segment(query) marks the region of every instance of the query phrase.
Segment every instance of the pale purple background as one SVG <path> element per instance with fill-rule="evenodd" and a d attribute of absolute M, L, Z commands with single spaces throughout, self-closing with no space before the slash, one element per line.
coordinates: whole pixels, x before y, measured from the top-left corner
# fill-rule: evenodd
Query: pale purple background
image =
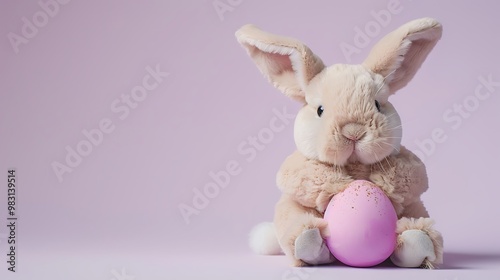
<path fill-rule="evenodd" d="M 347 279 L 369 275 L 376 278 L 399 279 L 403 276 L 433 279 L 495 279 L 500 268 L 498 160 L 500 153 L 498 142 L 500 86 L 455 130 L 442 117 L 444 112 L 473 95 L 480 76 L 492 75 L 493 81 L 500 81 L 499 5 L 494 1 L 399 1 L 402 7 L 359 54 L 352 55 L 351 63 L 360 63 L 376 40 L 409 20 L 426 16 L 438 18 L 444 26 L 444 36 L 412 82 L 392 99 L 402 118 L 404 131 L 403 144 L 415 151 L 419 149 L 415 141 L 430 137 L 434 128 L 442 128 L 448 137 L 426 159 L 431 188 L 424 196 L 425 203 L 445 238 L 446 263 L 440 271 L 409 270 L 383 266 L 375 269 L 356 269 L 340 266 L 317 269 L 290 270 L 286 258 L 254 256 L 248 248 L 247 237 L 250 227 L 261 221 L 270 220 L 279 192 L 275 186 L 275 174 L 283 159 L 294 150 L 292 124 L 275 134 L 273 140 L 249 163 L 236 147 L 268 126 L 274 108 L 295 113 L 300 105 L 285 98 L 265 81 L 234 38 L 234 32 L 243 24 L 254 23 L 269 31 L 295 37 L 305 42 L 328 64 L 348 62 L 339 47 L 343 43 L 354 44 L 355 26 L 362 28 L 374 18 L 369 12 L 385 9 L 389 1 L 219 1 L 235 5 L 220 18 L 210 0 L 186 1 L 71 1 L 15 53 L 7 37 L 10 31 L 21 35 L 22 17 L 30 18 L 42 8 L 34 1 L 4 1 L 0 2 L 0 157 L 0 171 L 5 179 L 7 168 L 16 167 L 18 177 L 18 272 L 14 274 L 6 271 L 5 254 L 6 182 L 2 179 L 0 195 L 0 279 L 115 279 L 122 268 L 136 279 L 294 279 L 294 273 L 302 273 L 302 279 Z M 51 168 L 52 161 L 64 162 L 65 146 L 73 147 L 84 138 L 82 129 L 95 129 L 102 118 L 110 118 L 117 127 L 60 183 Z M 242 170 L 187 226 L 178 209 L 180 203 L 191 204 L 194 188 L 200 189 L 211 180 L 208 172 L 222 170 L 231 159 L 239 162 Z M 157 65 L 170 75 L 122 122 L 110 108 L 111 102 L 141 83 L 146 67 Z"/>

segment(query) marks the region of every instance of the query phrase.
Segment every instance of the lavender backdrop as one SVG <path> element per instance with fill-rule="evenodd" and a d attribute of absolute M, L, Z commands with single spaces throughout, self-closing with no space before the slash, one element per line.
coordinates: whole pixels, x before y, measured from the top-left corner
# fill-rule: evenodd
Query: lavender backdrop
<path fill-rule="evenodd" d="M 9 1 L 0 1 L 0 171 L 4 174 L 0 197 L 0 273 L 2 279 L 226 279 L 351 279 L 368 275 L 375 279 L 425 278 L 430 279 L 495 279 L 500 273 L 500 247 L 498 167 L 498 131 L 500 92 L 498 3 L 494 1 L 422 1 L 400 0 L 360 1 L 260 1 L 236 0 L 159 1 L 83 1 L 73 0 Z M 247 247 L 247 233 L 254 224 L 270 219 L 279 193 L 274 182 L 275 174 L 283 159 L 294 150 L 292 120 L 283 115 L 296 113 L 300 105 L 284 97 L 265 81 L 234 38 L 234 33 L 242 24 L 253 23 L 269 31 L 298 38 L 307 44 L 327 63 L 360 63 L 376 41 L 405 22 L 424 16 L 436 17 L 444 26 L 444 36 L 413 81 L 392 99 L 402 118 L 404 131 L 403 144 L 423 157 L 428 167 L 431 188 L 424 196 L 427 207 L 445 237 L 446 265 L 439 271 L 408 270 L 382 266 L 371 270 L 342 267 L 291 269 L 284 257 L 254 256 Z M 10 167 L 17 170 L 16 273 L 8 271 L 7 171 Z M 269 127 L 272 119 L 278 119 L 279 129 Z"/>

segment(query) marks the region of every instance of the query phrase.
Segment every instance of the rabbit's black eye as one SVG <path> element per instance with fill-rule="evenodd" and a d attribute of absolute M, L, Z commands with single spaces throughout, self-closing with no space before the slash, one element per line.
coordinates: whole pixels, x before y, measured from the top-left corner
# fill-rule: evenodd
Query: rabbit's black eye
<path fill-rule="evenodd" d="M 379 113 L 381 110 L 380 105 L 378 101 L 376 99 L 375 101 L 375 105 Z"/>
<path fill-rule="evenodd" d="M 322 115 L 324 110 L 323 108 L 324 107 L 320 105 L 317 110 L 317 114 L 320 118 L 321 116 Z"/>

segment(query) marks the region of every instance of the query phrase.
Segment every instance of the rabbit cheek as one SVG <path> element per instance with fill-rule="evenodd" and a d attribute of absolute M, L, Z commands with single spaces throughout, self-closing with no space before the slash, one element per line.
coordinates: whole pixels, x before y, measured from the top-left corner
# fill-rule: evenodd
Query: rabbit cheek
<path fill-rule="evenodd" d="M 320 132 L 321 132 L 323 123 L 321 119 L 319 119 L 313 109 L 307 106 L 302 108 L 297 115 L 294 126 L 294 138 L 296 146 L 299 152 L 308 158 L 313 159 L 318 159 L 318 141 Z"/>
<path fill-rule="evenodd" d="M 357 149 L 356 153 L 358 161 L 364 164 L 372 164 L 382 160 L 386 157 L 391 154 L 392 150 L 391 146 L 380 144 L 379 141 L 374 141 L 370 143 L 359 143 Z"/>
<path fill-rule="evenodd" d="M 387 115 L 389 116 L 386 121 L 386 125 L 383 128 L 381 133 L 382 137 L 381 136 L 383 142 L 382 146 L 388 147 L 392 147 L 391 152 L 393 154 L 399 153 L 401 143 L 402 135 L 402 127 L 401 120 L 399 115 L 391 103 L 387 102 L 386 105 Z"/>

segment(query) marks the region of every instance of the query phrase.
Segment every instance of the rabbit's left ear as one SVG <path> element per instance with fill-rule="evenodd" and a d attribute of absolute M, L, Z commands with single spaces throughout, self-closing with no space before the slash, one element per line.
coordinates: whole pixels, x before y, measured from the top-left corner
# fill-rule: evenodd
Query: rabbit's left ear
<path fill-rule="evenodd" d="M 440 23 L 433 19 L 429 18 L 422 18 L 407 23 L 382 38 L 373 48 L 367 58 L 362 64 L 372 71 L 385 77 L 385 82 L 389 85 L 389 90 L 384 97 L 386 98 L 407 84 L 414 76 L 428 55 L 442 35 L 442 27 Z"/>
<path fill-rule="evenodd" d="M 269 33 L 261 30 L 253 25 L 245 25 L 236 32 L 236 36 L 239 43 L 244 47 L 259 69 L 272 84 L 286 95 L 298 101 L 305 102 L 305 94 L 304 89 L 310 81 L 314 77 L 325 68 L 323 62 L 306 45 L 295 39 Z"/>

